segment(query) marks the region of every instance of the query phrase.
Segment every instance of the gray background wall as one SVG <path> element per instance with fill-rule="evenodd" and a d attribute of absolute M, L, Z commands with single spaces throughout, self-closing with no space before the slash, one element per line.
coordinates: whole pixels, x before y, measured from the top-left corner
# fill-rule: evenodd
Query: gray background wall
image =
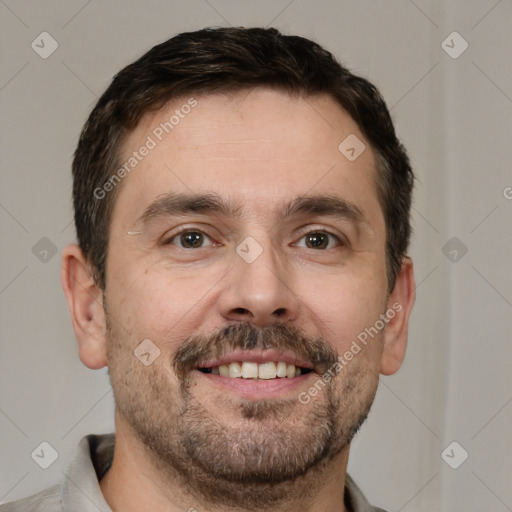
<path fill-rule="evenodd" d="M 412 248 L 418 286 L 406 365 L 395 377 L 383 377 L 371 417 L 354 443 L 349 469 L 372 502 L 392 511 L 512 511 L 512 402 L 512 278 L 511 267 L 512 171 L 512 62 L 512 2 L 508 0 L 438 0 L 338 1 L 274 0 L 270 1 L 188 0 L 129 2 L 4 0 L 0 2 L 2 51 L 2 76 L 0 80 L 2 161 L 0 216 L 2 235 L 0 275 L 1 335 L 0 386 L 0 504 L 39 490 L 59 480 L 77 442 L 84 434 L 107 432 L 113 429 L 113 401 L 106 371 L 89 371 L 79 361 L 67 308 L 60 285 L 60 250 L 74 239 L 70 193 L 70 164 L 78 133 L 90 109 L 115 72 L 155 44 L 179 32 L 214 25 L 273 25 L 286 32 L 310 37 L 325 45 L 353 70 L 377 83 L 389 103 L 401 139 L 409 150 L 418 178 L 414 209 L 414 237 Z M 39 467 L 30 455 L 44 440 L 54 447 L 59 457 L 47 470 Z M 30 45 L 34 41 L 40 54 L 51 50 L 51 41 L 40 33 L 48 31 L 59 47 L 44 60 Z M 470 456 L 455 470 L 462 459 L 464 449 Z"/>

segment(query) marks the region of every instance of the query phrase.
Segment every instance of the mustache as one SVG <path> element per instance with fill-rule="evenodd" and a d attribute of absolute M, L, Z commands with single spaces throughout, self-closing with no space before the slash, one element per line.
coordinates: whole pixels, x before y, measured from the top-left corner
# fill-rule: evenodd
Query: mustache
<path fill-rule="evenodd" d="M 246 322 L 228 325 L 209 335 L 201 335 L 188 337 L 176 353 L 173 360 L 173 367 L 179 378 L 183 379 L 194 369 L 200 368 L 202 363 L 214 358 L 218 358 L 234 350 L 274 349 L 281 351 L 292 351 L 298 358 L 311 363 L 317 373 L 323 374 L 338 361 L 338 354 L 322 337 L 314 338 L 303 331 L 290 325 L 281 323 L 260 328 Z"/>

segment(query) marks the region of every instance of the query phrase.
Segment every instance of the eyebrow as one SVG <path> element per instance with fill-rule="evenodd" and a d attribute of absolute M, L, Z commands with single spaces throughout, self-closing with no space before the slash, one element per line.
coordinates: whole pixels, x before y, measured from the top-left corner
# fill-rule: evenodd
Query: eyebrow
<path fill-rule="evenodd" d="M 205 194 L 192 194 L 170 193 L 162 196 L 149 205 L 139 219 L 144 224 L 148 224 L 152 221 L 163 216 L 176 216 L 188 213 L 199 213 L 204 214 L 211 213 L 220 214 L 224 216 L 239 217 L 242 211 L 242 204 L 228 203 L 219 196 L 211 193 Z"/>
<path fill-rule="evenodd" d="M 318 215 L 335 217 L 351 221 L 358 224 L 364 223 L 368 224 L 361 209 L 354 204 L 338 196 L 328 195 L 301 196 L 289 201 L 279 215 L 279 220 L 283 221 L 290 217 L 304 215 Z"/>
<path fill-rule="evenodd" d="M 241 217 L 244 205 L 240 202 L 227 201 L 215 193 L 196 194 L 170 193 L 162 196 L 149 205 L 139 219 L 145 226 L 156 219 L 167 216 L 177 216 L 189 213 L 207 214 L 211 213 L 228 217 Z M 335 195 L 327 194 L 328 195 L 299 196 L 287 202 L 278 212 L 278 221 L 282 222 L 294 216 L 317 215 L 336 217 L 359 224 L 363 223 L 368 224 L 360 208 L 340 197 Z"/>

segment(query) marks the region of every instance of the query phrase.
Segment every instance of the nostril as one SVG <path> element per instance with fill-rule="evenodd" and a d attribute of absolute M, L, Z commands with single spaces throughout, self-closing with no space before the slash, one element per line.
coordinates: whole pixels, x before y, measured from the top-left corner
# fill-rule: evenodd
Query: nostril
<path fill-rule="evenodd" d="M 284 316 L 286 312 L 286 309 L 284 308 L 279 308 L 274 311 L 273 315 L 280 317 Z"/>
<path fill-rule="evenodd" d="M 248 310 L 244 308 L 236 308 L 232 311 L 235 313 L 241 315 L 245 315 L 251 312 Z"/>

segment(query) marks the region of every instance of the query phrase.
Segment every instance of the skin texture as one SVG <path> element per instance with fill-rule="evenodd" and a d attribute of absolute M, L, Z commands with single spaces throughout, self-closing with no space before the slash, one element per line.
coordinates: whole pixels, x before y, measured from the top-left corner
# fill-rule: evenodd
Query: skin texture
<path fill-rule="evenodd" d="M 197 97 L 197 106 L 174 127 L 122 182 L 113 212 L 107 260 L 105 297 L 93 283 L 89 267 L 77 245 L 64 250 L 62 282 L 70 307 L 81 359 L 90 369 L 108 365 L 116 402 L 116 446 L 113 466 L 101 482 L 102 491 L 113 510 L 267 510 L 344 511 L 343 492 L 350 440 L 370 409 L 381 373 L 387 375 L 397 372 L 405 355 L 408 319 L 414 300 L 413 264 L 406 257 L 392 294 L 387 293 L 384 218 L 376 195 L 374 153 L 354 122 L 330 97 L 295 98 L 274 90 L 259 89 L 235 94 Z M 276 390 L 264 388 L 257 381 L 243 388 L 231 379 L 199 373 L 195 365 L 246 347 L 263 352 L 271 348 L 312 362 L 313 371 Z M 141 217 L 149 205 L 169 194 L 212 194 L 239 207 L 233 212 L 189 212 L 178 215 L 154 215 L 145 223 Z M 382 329 L 305 404 L 298 400 L 350 347 L 359 334 L 373 325 L 396 302 L 401 307 Z M 284 205 L 300 196 L 339 197 L 362 214 L 359 220 L 309 212 L 282 217 Z M 184 98 L 146 116 L 125 141 L 122 157 L 127 158 L 145 143 L 152 131 L 190 98 Z M 352 163 L 339 152 L 338 144 L 352 133 L 366 144 L 366 150 Z M 161 352 L 148 367 L 134 356 L 134 350 L 146 338 Z M 249 264 L 235 249 L 252 236 L 262 253 Z M 198 248 L 181 247 L 180 228 L 204 235 Z M 309 242 L 319 232 L 326 245 L 319 247 Z"/>

